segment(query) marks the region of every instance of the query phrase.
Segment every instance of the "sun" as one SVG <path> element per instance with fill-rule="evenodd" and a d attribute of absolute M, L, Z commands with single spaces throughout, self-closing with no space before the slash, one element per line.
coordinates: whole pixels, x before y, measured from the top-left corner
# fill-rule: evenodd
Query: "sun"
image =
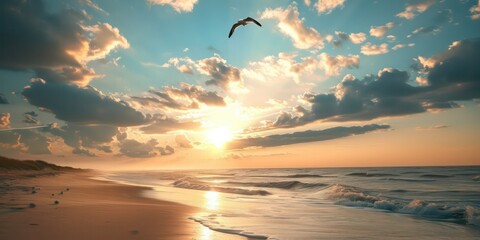
<path fill-rule="evenodd" d="M 212 144 L 218 148 L 222 148 L 226 142 L 228 142 L 232 140 L 233 139 L 233 135 L 231 131 L 228 127 L 223 126 L 221 127 L 213 128 L 206 131 L 205 132 L 206 139 Z"/>

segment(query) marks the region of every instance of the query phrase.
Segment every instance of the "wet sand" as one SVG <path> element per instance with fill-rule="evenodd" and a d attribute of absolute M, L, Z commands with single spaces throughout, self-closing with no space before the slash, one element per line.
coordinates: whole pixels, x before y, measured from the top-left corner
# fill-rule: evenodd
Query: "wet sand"
<path fill-rule="evenodd" d="M 81 239 L 118 239 L 196 239 L 200 240 L 227 239 L 247 239 L 241 236 L 219 233 L 211 230 L 187 218 L 199 211 L 193 207 L 170 202 L 146 198 L 141 196 L 141 191 L 148 189 L 143 187 L 122 185 L 110 182 L 90 179 L 96 174 L 91 171 L 79 171 L 65 172 L 60 174 L 46 171 L 1 171 L 0 176 L 0 239 L 28 240 L 33 239 L 44 240 L 68 239 L 72 240 Z"/>

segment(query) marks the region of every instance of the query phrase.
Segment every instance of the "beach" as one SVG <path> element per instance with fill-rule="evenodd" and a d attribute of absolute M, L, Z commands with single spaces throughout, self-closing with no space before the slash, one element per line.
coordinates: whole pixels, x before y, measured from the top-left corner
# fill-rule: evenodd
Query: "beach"
<path fill-rule="evenodd" d="M 71 239 L 200 239 L 247 239 L 240 236 L 220 233 L 211 230 L 188 218 L 198 210 L 196 208 L 171 202 L 142 197 L 141 192 L 149 189 L 144 187 L 123 185 L 111 182 L 91 179 L 97 174 L 93 171 L 2 171 L 0 187 L 0 239 L 6 239 L 24 240 L 31 239 Z"/>

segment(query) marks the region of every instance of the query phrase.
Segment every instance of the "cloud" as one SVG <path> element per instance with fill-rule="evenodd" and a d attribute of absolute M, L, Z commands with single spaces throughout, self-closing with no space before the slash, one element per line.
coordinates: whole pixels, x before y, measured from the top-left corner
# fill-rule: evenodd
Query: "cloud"
<path fill-rule="evenodd" d="M 366 34 L 362 32 L 358 32 L 360 33 L 352 33 L 349 35 L 349 39 L 353 42 L 352 43 L 356 44 L 360 44 L 366 40 Z"/>
<path fill-rule="evenodd" d="M 188 74 L 193 74 L 193 69 L 190 67 L 186 65 L 182 65 L 178 67 L 178 70 L 183 73 Z"/>
<path fill-rule="evenodd" d="M 83 29 L 88 32 L 92 36 L 89 42 L 89 46 L 86 58 L 87 61 L 95 60 L 104 58 L 112 51 L 120 47 L 123 48 L 129 48 L 129 44 L 127 40 L 120 34 L 119 29 L 114 27 L 107 23 L 90 26 L 84 26 Z"/>
<path fill-rule="evenodd" d="M 343 68 L 358 68 L 359 66 L 359 56 L 357 55 L 351 55 L 345 56 L 339 55 L 335 56 L 331 56 L 325 53 L 321 53 L 318 58 L 320 58 L 318 62 L 320 69 L 323 69 L 325 73 L 329 76 L 338 76 Z"/>
<path fill-rule="evenodd" d="M 153 117 L 154 121 L 150 125 L 146 126 L 140 128 L 141 131 L 148 134 L 160 134 L 181 130 L 197 130 L 200 128 L 201 124 L 198 122 L 190 121 L 184 122 L 180 122 L 174 118 L 170 118 L 164 115 L 163 115 L 158 114 Z"/>
<path fill-rule="evenodd" d="M 288 134 L 271 135 L 263 137 L 259 137 L 240 139 L 235 140 L 227 144 L 227 149 L 241 149 L 251 147 L 271 147 L 303 143 L 322 141 L 331 140 L 355 135 L 359 135 L 378 130 L 385 130 L 391 127 L 388 125 L 383 125 L 371 124 L 371 125 L 344 127 L 337 127 L 320 130 L 311 130 L 300 132 L 296 132 Z"/>
<path fill-rule="evenodd" d="M 175 153 L 175 152 L 174 148 L 168 145 L 167 144 L 165 148 L 163 147 L 158 147 L 158 149 L 160 153 L 160 155 L 165 156 L 171 155 Z"/>
<path fill-rule="evenodd" d="M 370 30 L 369 32 L 371 36 L 378 37 L 383 37 L 388 31 L 389 30 L 395 26 L 396 25 L 392 22 L 389 22 L 384 25 L 380 26 L 371 26 Z"/>
<path fill-rule="evenodd" d="M 434 25 L 426 27 L 420 27 L 414 30 L 413 30 L 411 34 L 407 36 L 408 38 L 412 37 L 416 35 L 422 35 L 431 34 L 435 35 L 439 33 L 441 30 L 442 29 L 438 26 Z"/>
<path fill-rule="evenodd" d="M 0 22 L 5 23 L 0 25 L 0 35 L 5 36 L 0 39 L 0 45 L 3 46 L 0 51 L 0 69 L 23 71 L 33 71 L 37 77 L 43 78 L 47 81 L 58 81 L 74 83 L 80 85 L 85 85 L 94 78 L 100 76 L 85 65 L 90 61 L 105 56 L 111 51 L 119 47 L 127 48 L 128 44 L 123 36 L 121 36 L 118 30 L 106 23 L 90 26 L 83 25 L 88 19 L 87 13 L 69 9 L 64 9 L 55 13 L 48 13 L 42 1 L 38 0 L 14 1 L 0 1 Z"/>
<path fill-rule="evenodd" d="M 317 1 L 319 2 L 315 3 L 315 7 L 317 10 L 318 14 L 329 14 L 336 8 L 343 7 L 345 0 L 319 0 Z M 305 4 L 308 6 L 311 4 Z"/>
<path fill-rule="evenodd" d="M 471 100 L 480 97 L 480 70 L 477 63 L 480 55 L 480 38 L 476 38 L 453 42 L 449 49 L 443 52 L 425 60 L 428 64 L 424 65 L 425 69 L 428 73 L 428 80 L 429 88 L 433 90 L 428 93 L 428 97 L 442 99 L 446 101 L 453 100 Z"/>
<path fill-rule="evenodd" d="M 14 150 L 19 150 L 21 144 L 20 141 L 20 134 L 14 131 L 0 131 L 0 149 L 8 150 L 10 149 L 11 150 L 16 149 Z"/>
<path fill-rule="evenodd" d="M 281 52 L 278 57 L 270 56 L 265 57 L 262 61 L 254 62 L 250 62 L 248 68 L 243 70 L 243 74 L 250 78 L 255 78 L 261 81 L 270 81 L 273 79 L 288 77 L 292 79 L 296 82 L 299 82 L 302 74 L 307 73 L 312 73 L 318 70 L 323 70 L 326 76 L 338 76 L 343 68 L 359 68 L 359 55 L 346 55 L 348 56 L 341 55 L 331 56 L 326 53 L 322 53 L 314 57 L 310 57 L 302 58 L 301 61 L 295 61 L 294 55 L 287 55 Z"/>
<path fill-rule="evenodd" d="M 92 2 L 92 0 L 83 0 L 84 3 L 90 7 L 94 9 L 107 15 L 109 15 L 109 13 L 107 12 L 96 4 L 97 3 Z"/>
<path fill-rule="evenodd" d="M 0 128 L 9 128 L 10 126 L 10 115 L 11 117 L 10 113 L 0 113 Z"/>
<path fill-rule="evenodd" d="M 38 114 L 33 111 L 29 111 L 31 112 L 25 112 L 23 116 L 24 116 L 24 118 L 23 122 L 25 123 L 37 125 L 41 122 L 35 117 L 38 117 Z"/>
<path fill-rule="evenodd" d="M 423 127 L 419 126 L 415 128 L 415 130 L 420 131 L 428 131 L 442 129 L 450 127 L 446 125 L 439 124 L 440 125 L 429 126 L 427 127 Z"/>
<path fill-rule="evenodd" d="M 96 154 L 93 153 L 87 149 L 81 148 L 76 148 L 72 150 L 72 153 L 78 155 L 90 157 L 96 157 Z"/>
<path fill-rule="evenodd" d="M 305 93 L 301 98 L 311 106 L 310 110 L 300 106 L 295 107 L 293 112 L 281 112 L 274 121 L 266 121 L 264 125 L 256 130 L 276 128 L 289 128 L 304 125 L 318 120 L 329 121 L 366 121 L 383 117 L 389 117 L 407 115 L 429 111 L 435 111 L 461 107 L 454 101 L 469 101 L 480 97 L 480 70 L 476 64 L 480 55 L 480 38 L 454 42 L 446 51 L 429 58 L 419 57 L 421 65 L 425 68 L 421 70 L 428 76 L 421 81 L 428 81 L 420 86 L 409 85 L 410 77 L 407 72 L 389 68 L 383 69 L 376 75 L 368 75 L 362 79 L 358 79 L 351 75 L 345 76 L 341 83 L 336 86 L 334 92 L 317 94 L 311 93 Z"/>
<path fill-rule="evenodd" d="M 179 71 L 186 74 L 193 74 L 193 70 L 192 66 L 195 66 L 195 61 L 194 61 L 188 57 L 183 57 L 185 58 L 170 58 L 167 62 L 160 66 L 166 68 L 173 66 L 175 66 L 177 69 Z M 157 66 L 159 65 L 148 63 L 150 66 Z"/>
<path fill-rule="evenodd" d="M 183 134 L 180 134 L 175 136 L 175 141 L 179 147 L 186 148 L 193 148 L 192 142 Z"/>
<path fill-rule="evenodd" d="M 470 11 L 472 15 L 471 14 L 471 19 L 474 20 L 479 20 L 480 18 L 480 0 L 478 2 L 478 3 L 470 8 Z"/>
<path fill-rule="evenodd" d="M 42 134 L 37 132 L 36 130 L 18 130 L 16 131 L 20 133 L 20 141 L 26 149 L 23 150 L 26 152 L 32 154 L 51 154 L 51 145 L 52 141 L 48 138 Z"/>
<path fill-rule="evenodd" d="M 249 93 L 236 99 L 248 106 L 254 106 L 259 110 L 258 106 L 264 106 L 263 111 L 268 111 L 285 108 L 286 103 L 292 101 L 296 101 L 296 95 L 303 93 L 307 89 L 311 89 L 313 85 L 330 77 L 340 75 L 345 68 L 357 68 L 360 64 L 360 58 L 356 55 L 331 55 L 323 53 L 302 58 L 298 58 L 295 53 L 280 53 L 277 55 L 266 56 L 262 60 L 249 62 L 247 66 L 242 69 L 242 74 L 246 84 L 249 88 Z M 274 100 L 282 100 L 280 102 Z"/>
<path fill-rule="evenodd" d="M 176 11 L 181 13 L 182 12 L 192 12 L 194 8 L 194 5 L 197 4 L 198 0 L 148 0 L 148 3 L 154 5 L 169 5 Z"/>
<path fill-rule="evenodd" d="M 0 149 L 4 148 L 6 151 L 17 152 L 22 152 L 32 154 L 51 154 L 51 148 L 52 140 L 35 130 L 20 130 L 19 129 L 6 132 L 0 132 Z"/>
<path fill-rule="evenodd" d="M 126 139 L 122 141 L 121 141 L 119 145 L 120 149 L 120 153 L 126 156 L 134 158 L 148 158 L 153 157 L 157 155 L 155 148 L 158 144 L 158 142 L 154 139 L 152 139 L 145 143 L 142 143 L 136 140 L 132 139 Z"/>
<path fill-rule="evenodd" d="M 0 94 L 0 104 L 9 104 L 9 102 L 6 97 L 2 94 Z"/>
<path fill-rule="evenodd" d="M 296 5 L 293 4 L 284 9 L 280 7 L 274 9 L 266 8 L 261 15 L 261 19 L 273 19 L 277 21 L 277 27 L 281 30 L 279 31 L 289 37 L 292 41 L 295 47 L 299 49 L 308 49 L 313 48 L 322 49 L 324 46 L 324 40 L 318 31 L 311 27 L 304 26 L 303 20 L 299 18 L 299 13 L 298 9 Z"/>
<path fill-rule="evenodd" d="M 335 30 L 335 35 L 338 37 L 335 40 L 333 35 L 327 35 L 325 39 L 330 43 L 332 43 L 335 47 L 339 48 L 342 47 L 343 43 L 347 41 L 350 41 L 355 44 L 360 44 L 366 40 L 366 34 L 361 32 L 348 34 L 344 32 L 336 31 Z"/>
<path fill-rule="evenodd" d="M 193 74 L 193 67 L 201 74 L 211 77 L 211 79 L 206 81 L 206 85 L 212 85 L 217 86 L 226 91 L 240 91 L 244 90 L 244 85 L 240 70 L 239 69 L 228 64 L 226 60 L 219 55 L 215 53 L 213 57 L 203 59 L 196 61 L 193 60 L 188 57 L 180 58 L 171 58 L 161 67 L 176 67 L 180 72 L 189 74 Z"/>
<path fill-rule="evenodd" d="M 106 95 L 91 86 L 82 87 L 74 85 L 54 83 L 50 83 L 37 79 L 23 89 L 22 94 L 30 104 L 47 110 L 53 113 L 58 119 L 78 124 L 126 126 L 139 125 L 144 124 L 148 122 L 148 118 L 144 115 L 131 107 L 125 102 Z"/>
<path fill-rule="evenodd" d="M 395 51 L 402 48 L 407 47 L 412 47 L 416 45 L 414 43 L 411 43 L 407 44 L 397 44 L 391 48 Z"/>
<path fill-rule="evenodd" d="M 414 18 L 417 15 L 424 12 L 437 1 L 433 0 L 424 0 L 422 1 L 416 1 L 416 3 L 414 3 L 407 5 L 404 11 L 397 14 L 396 16 L 402 18 L 410 20 Z"/>
<path fill-rule="evenodd" d="M 384 43 L 379 45 L 375 45 L 368 42 L 366 44 L 361 47 L 361 53 L 365 55 L 377 55 L 384 54 L 389 52 L 388 48 L 388 44 Z"/>
<path fill-rule="evenodd" d="M 163 108 L 168 108 L 178 110 L 199 109 L 201 104 L 208 106 L 212 106 L 221 107 L 226 106 L 224 99 L 215 92 L 206 90 L 201 87 L 182 82 L 180 84 L 180 88 L 165 86 L 162 91 L 152 89 L 148 91 L 151 94 L 156 96 L 154 97 L 131 97 L 131 99 L 146 107 Z"/>
<path fill-rule="evenodd" d="M 78 149 L 76 153 L 81 153 L 80 149 L 96 149 L 100 150 L 104 152 L 109 152 L 110 144 L 114 141 L 114 137 L 120 133 L 117 127 L 105 125 L 93 126 L 88 126 L 73 124 L 69 123 L 69 124 L 60 127 L 56 124 L 51 124 L 48 128 L 44 128 L 43 131 L 49 133 L 53 135 L 61 138 L 65 144 L 75 149 Z"/>
<path fill-rule="evenodd" d="M 240 70 L 227 64 L 227 61 L 219 56 L 216 53 L 213 57 L 200 60 L 197 66 L 198 71 L 203 74 L 211 77 L 211 79 L 205 82 L 208 85 L 214 85 L 226 90 L 233 88 L 243 88 L 243 80 L 241 77 Z"/>

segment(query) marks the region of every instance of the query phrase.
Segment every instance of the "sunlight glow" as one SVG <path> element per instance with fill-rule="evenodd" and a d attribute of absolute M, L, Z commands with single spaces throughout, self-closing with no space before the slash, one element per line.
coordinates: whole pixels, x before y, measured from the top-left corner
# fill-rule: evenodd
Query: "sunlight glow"
<path fill-rule="evenodd" d="M 223 127 L 219 127 L 207 130 L 204 134 L 205 134 L 207 140 L 218 148 L 222 148 L 226 142 L 228 142 L 232 140 L 233 139 L 233 135 L 231 131 L 228 127 L 222 126 Z"/>
<path fill-rule="evenodd" d="M 202 226 L 201 229 L 201 233 L 199 234 L 201 234 L 199 238 L 199 240 L 210 240 L 212 235 L 212 230 L 207 227 Z"/>
<path fill-rule="evenodd" d="M 205 198 L 205 208 L 209 210 L 218 210 L 219 204 L 219 193 L 217 192 L 210 191 L 206 192 L 204 196 Z"/>

